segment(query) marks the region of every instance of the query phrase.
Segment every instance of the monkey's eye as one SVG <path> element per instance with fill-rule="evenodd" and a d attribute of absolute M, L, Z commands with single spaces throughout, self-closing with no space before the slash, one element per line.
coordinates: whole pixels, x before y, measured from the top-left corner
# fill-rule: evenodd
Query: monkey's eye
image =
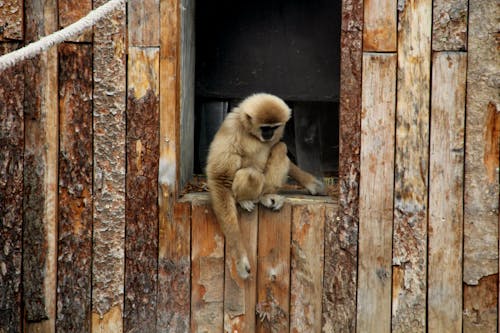
<path fill-rule="evenodd" d="M 265 140 L 270 140 L 273 136 L 274 132 L 278 127 L 279 129 L 279 125 L 263 125 L 265 126 L 260 126 L 262 137 Z"/>

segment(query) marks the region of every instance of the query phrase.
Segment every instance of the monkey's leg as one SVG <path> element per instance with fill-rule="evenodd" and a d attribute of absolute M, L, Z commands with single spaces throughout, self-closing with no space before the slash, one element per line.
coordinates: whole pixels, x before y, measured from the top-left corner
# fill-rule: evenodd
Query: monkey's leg
<path fill-rule="evenodd" d="M 285 184 L 289 170 L 290 162 L 287 156 L 287 149 L 286 144 L 280 142 L 273 147 L 270 153 L 270 155 L 266 164 L 266 168 L 264 174 L 264 186 L 260 200 L 263 205 L 274 210 L 278 210 L 282 207 L 285 198 L 283 196 L 276 194 L 279 188 Z"/>
<path fill-rule="evenodd" d="M 243 239 L 239 225 L 237 214 L 236 203 L 231 190 L 225 187 L 213 183 L 209 183 L 211 200 L 213 209 L 220 226 L 225 237 L 227 247 L 231 256 L 235 261 L 238 274 L 241 278 L 245 279 L 249 277 L 251 269 L 246 249 L 244 245 Z"/>
<path fill-rule="evenodd" d="M 258 202 L 259 197 L 262 192 L 264 184 L 264 175 L 255 168 L 250 167 L 240 169 L 236 172 L 233 180 L 232 189 L 235 198 L 241 207 L 250 212 L 255 208 L 255 202 Z"/>
<path fill-rule="evenodd" d="M 326 191 L 325 186 L 323 182 L 307 172 L 301 169 L 296 165 L 290 161 L 289 175 L 293 178 L 300 184 L 304 187 L 313 195 L 319 194 L 320 195 L 325 195 Z"/>

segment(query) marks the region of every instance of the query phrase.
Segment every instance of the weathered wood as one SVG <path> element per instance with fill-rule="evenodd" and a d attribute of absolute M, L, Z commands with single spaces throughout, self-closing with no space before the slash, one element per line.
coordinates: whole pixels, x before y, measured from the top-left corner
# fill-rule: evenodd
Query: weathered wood
<path fill-rule="evenodd" d="M 0 332 L 13 333 L 22 331 L 21 287 L 22 255 L 23 187 L 24 119 L 23 113 L 24 81 L 23 65 L 21 64 L 2 72 L 0 76 L 0 131 L 0 180 L 0 249 L 4 249 L 0 253 Z M 18 47 L 17 43 L 0 43 L 0 55 L 13 51 Z"/>
<path fill-rule="evenodd" d="M 192 238 L 191 261 L 192 266 L 191 301 L 191 332 L 223 332 L 224 262 L 224 238 L 216 219 L 208 203 L 193 202 L 192 209 Z"/>
<path fill-rule="evenodd" d="M 127 138 L 126 215 L 125 269 L 124 332 L 131 332 L 144 331 L 153 333 L 156 329 L 157 284 L 158 266 L 158 211 L 157 206 L 158 192 L 159 126 L 159 48 L 144 48 L 128 47 L 128 63 Z"/>
<path fill-rule="evenodd" d="M 23 22 L 23 0 L 7 0 L 2 2 L 2 6 L 0 6 L 0 41 L 5 40 L 23 40 Z"/>
<path fill-rule="evenodd" d="M 426 279 L 427 253 L 427 216 L 429 112 L 430 80 L 430 57 L 432 17 L 432 0 L 408 0 L 399 2 L 398 48 L 397 111 L 395 182 L 393 256 L 392 328 L 394 332 L 421 332 L 426 330 Z"/>
<path fill-rule="evenodd" d="M 59 20 L 59 28 L 64 28 L 75 22 L 89 13 L 92 9 L 92 0 L 58 0 Z M 66 40 L 67 41 L 88 42 L 92 42 L 92 29 L 90 28 L 82 34 Z"/>
<path fill-rule="evenodd" d="M 129 46 L 142 46 L 146 47 L 159 46 L 160 42 L 159 31 L 160 33 L 160 0 L 144 0 L 142 1 L 128 1 L 128 40 Z"/>
<path fill-rule="evenodd" d="M 432 49 L 435 51 L 453 51 L 466 50 L 467 46 L 467 30 L 468 0 L 433 0 L 433 20 L 432 43 Z"/>
<path fill-rule="evenodd" d="M 323 269 L 324 255 L 324 240 L 325 204 L 317 204 L 315 205 L 302 205 L 293 207 L 292 216 L 291 273 L 290 318 L 290 332 L 317 332 L 321 332 Z"/>
<path fill-rule="evenodd" d="M 94 142 L 94 185 L 93 220 L 92 297 L 92 332 L 119 332 L 123 330 L 122 318 L 123 308 L 124 261 L 125 215 L 125 107 L 126 103 L 125 50 L 125 4 L 111 15 L 97 23 L 94 27 L 93 65 L 94 69 L 93 110 Z M 102 5 L 106 0 L 93 1 L 94 7 Z"/>
<path fill-rule="evenodd" d="M 234 262 L 230 256 L 230 250 L 226 245 L 225 274 L 224 297 L 224 332 L 233 333 L 233 332 L 244 333 L 254 333 L 256 324 L 255 318 L 256 294 L 256 280 L 255 275 L 243 281 L 238 275 Z M 245 239 L 245 245 L 253 272 L 255 272 L 257 267 L 257 242 L 258 220 L 258 207 L 251 213 L 240 211 L 239 218 L 239 222 L 242 234 Z"/>
<path fill-rule="evenodd" d="M 390 332 L 391 314 L 391 270 L 392 248 L 393 194 L 395 108 L 396 98 L 396 64 L 397 58 L 395 54 L 375 54 L 365 53 L 363 57 L 363 73 L 362 98 L 360 184 L 359 213 L 359 233 L 357 327 L 357 332 Z"/>
<path fill-rule="evenodd" d="M 476 285 L 482 277 L 498 273 L 498 236 L 499 175 L 498 170 L 499 162 L 500 118 L 500 97 L 498 93 L 498 61 L 497 22 L 500 12 L 500 7 L 494 2 L 483 0 L 476 0 L 469 3 L 469 42 L 467 77 L 466 153 L 465 170 L 464 227 L 465 238 L 464 243 L 464 282 L 470 285 Z"/>
<path fill-rule="evenodd" d="M 462 272 L 463 228 L 463 173 L 464 151 L 465 94 L 467 55 L 464 53 L 452 52 L 433 53 L 432 66 L 432 82 L 430 156 L 429 188 L 428 283 L 428 330 L 434 332 L 460 332 L 462 328 Z"/>
<path fill-rule="evenodd" d="M 163 241 L 166 246 L 160 247 L 158 267 L 158 295 L 157 318 L 157 332 L 185 332 L 189 331 L 190 323 L 190 303 L 191 297 L 190 286 L 191 264 L 190 254 L 191 226 L 191 202 L 180 202 L 175 204 L 172 214 L 172 219 L 168 219 L 164 216 L 160 214 L 160 245 Z M 163 200 L 160 196 L 160 201 Z"/>
<path fill-rule="evenodd" d="M 464 292 L 463 323 L 463 333 L 486 333 L 497 332 L 497 318 L 498 314 L 497 310 L 498 306 L 498 274 L 494 274 L 480 279 L 477 285 L 470 285 L 464 284 L 463 294 Z"/>
<path fill-rule="evenodd" d="M 25 332 L 53 332 L 55 328 L 56 307 L 57 253 L 57 182 L 58 128 L 57 49 L 54 47 L 27 62 L 25 69 L 25 97 L 24 101 L 25 123 L 24 184 L 24 194 L 23 211 L 24 215 L 23 236 L 23 294 L 25 309 L 25 319 L 28 323 L 24 326 Z M 31 23 L 26 26 L 26 41 L 30 42 L 57 30 L 56 0 L 46 1 L 34 0 L 25 2 L 26 21 Z"/>
<path fill-rule="evenodd" d="M 92 246 L 92 49 L 90 45 L 62 43 L 59 47 L 59 123 L 60 128 L 59 177 L 59 218 L 57 284 L 57 313 L 56 324 L 58 330 L 66 332 L 89 332 L 91 325 L 90 321 L 91 307 L 91 268 Z"/>
<path fill-rule="evenodd" d="M 396 38 L 397 34 L 397 0 L 385 0 L 381 1 L 369 0 L 364 0 L 364 7 L 363 44 L 363 51 L 384 52 L 395 52 L 397 48 L 397 42 Z"/>
<path fill-rule="evenodd" d="M 257 268 L 257 301 L 256 312 L 258 317 L 257 328 L 256 332 L 287 332 L 289 328 L 290 271 L 291 219 L 291 205 L 286 203 L 278 213 L 265 208 L 259 209 L 258 251 Z"/>
<path fill-rule="evenodd" d="M 355 332 L 356 310 L 357 250 L 358 218 L 358 200 L 360 137 L 361 91 L 362 38 L 363 22 L 363 0 L 342 0 L 341 53 L 340 116 L 339 189 L 339 212 L 327 211 L 327 219 L 325 227 L 325 257 L 323 299 L 323 332 L 339 331 L 348 332 Z"/>

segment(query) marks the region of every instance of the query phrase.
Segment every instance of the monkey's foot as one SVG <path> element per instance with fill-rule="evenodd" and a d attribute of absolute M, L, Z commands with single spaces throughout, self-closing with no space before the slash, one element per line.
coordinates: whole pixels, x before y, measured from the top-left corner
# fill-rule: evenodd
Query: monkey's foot
<path fill-rule="evenodd" d="M 253 211 L 255 207 L 255 203 L 253 201 L 249 200 L 243 200 L 238 202 L 240 206 L 244 209 L 249 212 L 251 212 Z"/>
<path fill-rule="evenodd" d="M 277 194 L 266 194 L 262 196 L 260 200 L 261 204 L 268 208 L 269 208 L 276 211 L 280 209 L 283 205 L 285 200 L 285 197 Z"/>
<path fill-rule="evenodd" d="M 324 183 L 320 180 L 316 178 L 314 178 L 314 181 L 313 181 L 306 186 L 307 190 L 313 195 L 326 195 L 326 188 Z"/>
<path fill-rule="evenodd" d="M 245 256 L 241 257 L 236 261 L 236 269 L 238 273 L 239 276 L 243 279 L 247 279 L 250 275 L 251 269 L 249 261 L 247 257 Z"/>

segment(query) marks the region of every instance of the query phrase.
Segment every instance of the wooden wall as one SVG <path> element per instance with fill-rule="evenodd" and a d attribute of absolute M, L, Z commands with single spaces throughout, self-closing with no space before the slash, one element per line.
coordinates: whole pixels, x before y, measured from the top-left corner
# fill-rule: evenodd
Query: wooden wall
<path fill-rule="evenodd" d="M 498 332 L 499 200 L 500 100 L 498 96 L 498 4 L 489 0 L 342 0 L 339 198 L 290 197 L 279 214 L 262 209 L 240 217 L 255 274 L 250 280 L 241 282 L 225 252 L 224 241 L 204 194 L 191 194 L 178 199 L 188 136 L 179 124 L 187 119 L 181 108 L 189 104 L 190 86 L 180 78 L 188 78 L 193 64 L 184 56 L 193 46 L 179 34 L 189 28 L 184 18 L 192 16 L 193 2 L 172 0 L 131 0 L 88 32 L 0 73 L 0 332 L 225 332 Z M 6 0 L 0 6 L 0 54 L 5 54 L 73 22 L 106 0 Z"/>

